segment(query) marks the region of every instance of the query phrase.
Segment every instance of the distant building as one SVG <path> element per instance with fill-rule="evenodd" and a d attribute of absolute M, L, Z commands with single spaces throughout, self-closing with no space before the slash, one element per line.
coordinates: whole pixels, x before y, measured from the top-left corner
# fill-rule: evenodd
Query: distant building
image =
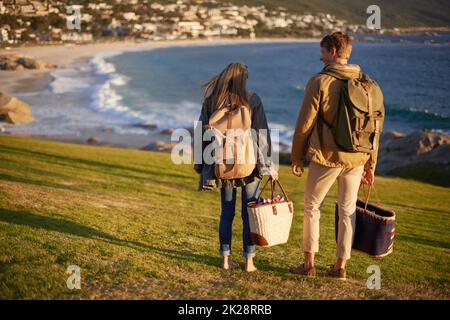
<path fill-rule="evenodd" d="M 36 14 L 36 10 L 33 4 L 29 3 L 20 6 L 20 14 L 24 16 L 34 16 Z"/>
<path fill-rule="evenodd" d="M 157 40 L 168 40 L 204 37 L 208 38 L 242 36 L 253 38 L 257 36 L 256 32 L 262 32 L 262 35 L 280 35 L 284 32 L 289 33 L 295 30 L 300 30 L 304 34 L 315 36 L 331 30 L 361 30 L 361 26 L 348 24 L 332 15 L 322 13 L 314 14 L 293 14 L 282 7 L 268 9 L 263 5 L 254 6 L 246 5 L 240 6 L 215 0 L 173 0 L 168 3 L 162 3 L 138 0 L 118 0 L 106 1 L 99 0 L 95 1 L 85 1 L 83 5 L 72 5 L 81 8 L 81 19 L 83 23 L 83 34 L 66 32 L 65 26 L 60 30 L 52 28 L 38 28 L 35 34 L 30 28 L 30 19 L 22 19 L 18 17 L 15 29 L 19 30 L 25 28 L 27 31 L 22 38 L 15 30 L 8 30 L 0 26 L 2 42 L 8 41 L 27 40 L 35 39 L 40 41 L 49 42 L 60 37 L 62 41 L 92 41 L 91 31 L 94 35 L 109 37 L 119 37 L 126 36 Z M 21 15 L 30 17 L 47 15 L 52 12 L 59 16 L 58 23 L 67 18 L 66 7 L 72 2 L 65 0 L 0 0 L 0 14 L 11 15 Z M 128 9 L 118 11 L 118 4 Z"/>
<path fill-rule="evenodd" d="M 197 21 L 180 21 L 177 26 L 179 34 L 186 34 L 191 36 L 195 38 L 199 36 L 201 32 L 206 28 Z"/>
<path fill-rule="evenodd" d="M 0 42 L 9 42 L 9 30 L 5 28 L 1 28 L 3 29 L 0 29 Z"/>
<path fill-rule="evenodd" d="M 82 42 L 86 42 L 94 40 L 92 34 L 88 33 L 72 32 L 61 33 L 61 40 L 65 41 Z"/>
<path fill-rule="evenodd" d="M 122 14 L 123 18 L 128 21 L 137 21 L 139 17 L 139 16 L 135 14 L 137 13 L 131 12 L 126 12 Z"/>

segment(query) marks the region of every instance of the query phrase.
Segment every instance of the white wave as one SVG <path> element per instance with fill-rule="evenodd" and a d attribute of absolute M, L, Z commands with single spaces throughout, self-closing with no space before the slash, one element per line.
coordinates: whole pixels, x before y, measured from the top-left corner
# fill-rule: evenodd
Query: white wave
<path fill-rule="evenodd" d="M 408 108 L 408 111 L 415 113 L 422 113 L 432 115 L 436 117 L 443 118 L 447 118 L 449 117 L 442 114 L 435 112 L 429 110 L 425 108 L 426 109 L 421 109 L 413 107 L 409 107 L 411 108 Z"/>
<path fill-rule="evenodd" d="M 115 72 L 115 68 L 113 64 L 105 61 L 105 59 L 120 55 L 127 52 L 137 52 L 152 51 L 156 48 L 148 47 L 130 47 L 124 49 L 95 54 L 96 55 L 88 61 L 90 65 L 95 67 L 97 71 L 101 74 L 106 74 L 110 73 Z"/>
<path fill-rule="evenodd" d="M 159 130 L 168 129 L 191 128 L 194 126 L 194 121 L 198 120 L 202 104 L 190 101 L 182 101 L 178 103 L 154 102 L 147 102 L 147 106 L 140 106 L 140 110 L 133 110 L 132 106 L 126 106 L 123 102 L 122 98 L 110 85 L 106 84 L 98 90 L 94 103 L 94 108 L 100 112 L 106 112 L 111 115 L 120 116 L 123 121 L 128 124 L 149 124 L 156 125 Z"/>
<path fill-rule="evenodd" d="M 273 129 L 277 129 L 281 131 L 286 131 L 290 129 L 291 129 L 291 127 L 287 125 L 276 122 L 270 122 L 270 127 Z"/>
<path fill-rule="evenodd" d="M 163 129 L 172 128 L 174 129 L 179 128 L 188 128 L 193 127 L 195 121 L 197 121 L 199 117 L 201 109 L 201 104 L 194 102 L 185 100 L 178 103 L 151 102 L 147 108 L 146 108 L 151 116 L 153 122 L 159 127 Z"/>
<path fill-rule="evenodd" d="M 271 138 L 274 151 L 277 152 L 281 150 L 289 149 L 291 147 L 294 130 L 293 128 L 287 125 L 279 123 L 274 122 L 270 122 L 269 127 L 271 131 Z"/>
<path fill-rule="evenodd" d="M 97 74 L 108 74 L 112 73 L 116 71 L 115 67 L 112 63 L 106 62 L 103 55 L 98 55 L 93 58 L 92 58 L 90 62 L 94 69 Z"/>
<path fill-rule="evenodd" d="M 110 83 L 113 85 L 118 86 L 123 86 L 127 84 L 129 80 L 129 78 L 123 75 L 116 74 L 113 78 Z"/>
<path fill-rule="evenodd" d="M 119 86 L 126 86 L 130 79 L 123 75 L 117 74 L 115 66 L 111 63 L 106 61 L 107 58 L 120 54 L 122 52 L 115 52 L 107 55 L 103 54 L 95 56 L 90 62 L 94 72 L 102 77 L 106 76 L 107 80 L 101 85 L 97 86 L 93 99 L 92 108 L 99 112 L 113 117 L 124 124 L 150 124 L 155 125 L 160 129 L 165 129 L 190 128 L 194 126 L 194 121 L 198 120 L 201 108 L 201 103 L 186 100 L 175 103 L 169 103 L 157 101 L 150 101 L 143 105 L 139 105 L 139 111 L 135 110 L 132 105 L 128 106 L 124 103 L 123 98 L 117 91 Z M 274 150 L 284 149 L 291 144 L 293 128 L 279 123 L 270 123 L 270 128 L 278 130 L 278 134 L 272 133 L 273 138 Z M 299 85 L 298 90 L 303 89 Z"/>
<path fill-rule="evenodd" d="M 121 122 L 126 123 L 139 121 L 143 120 L 141 114 L 132 110 L 122 102 L 123 97 L 119 94 L 111 87 L 111 82 L 114 80 L 108 80 L 105 84 L 99 85 L 94 93 L 93 99 L 92 108 L 99 112 L 113 116 L 117 117 Z"/>
<path fill-rule="evenodd" d="M 114 51 L 106 53 L 101 53 L 96 55 L 92 58 L 90 59 L 89 64 L 93 67 L 95 72 L 98 74 L 107 74 L 114 73 L 116 70 L 114 64 L 111 63 L 106 61 L 105 59 L 119 55 L 123 53 L 123 51 Z"/>
<path fill-rule="evenodd" d="M 98 80 L 103 82 L 96 86 L 92 98 L 91 109 L 106 115 L 111 116 L 120 122 L 125 124 L 146 122 L 146 116 L 137 111 L 135 111 L 123 103 L 123 97 L 116 91 L 114 87 L 126 86 L 130 79 L 124 75 L 117 74 L 114 64 L 106 61 L 105 59 L 111 57 L 121 54 L 121 51 L 104 54 L 99 54 L 90 60 L 90 64 L 95 74 L 101 76 Z"/>
<path fill-rule="evenodd" d="M 116 86 L 120 78 L 112 77 L 104 83 L 97 86 L 92 97 L 91 109 L 99 113 L 112 118 L 119 124 L 154 124 L 152 117 L 132 109 L 123 102 L 123 97 L 115 90 L 114 86 Z M 141 133 L 146 133 L 146 130 L 137 130 Z M 123 81 L 123 85 L 127 84 Z"/>
<path fill-rule="evenodd" d="M 59 94 L 78 91 L 89 87 L 88 83 L 84 79 L 80 78 L 80 75 L 78 71 L 74 69 L 62 69 L 58 70 L 54 70 L 51 74 L 54 79 L 50 84 L 51 91 L 54 93 Z"/>

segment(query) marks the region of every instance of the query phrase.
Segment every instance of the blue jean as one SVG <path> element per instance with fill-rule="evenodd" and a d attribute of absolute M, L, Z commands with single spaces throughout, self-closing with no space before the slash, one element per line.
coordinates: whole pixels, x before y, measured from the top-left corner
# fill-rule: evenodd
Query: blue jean
<path fill-rule="evenodd" d="M 221 214 L 219 226 L 220 254 L 223 256 L 229 256 L 231 253 L 232 229 L 232 225 L 235 214 L 236 194 L 236 188 L 221 188 Z M 241 211 L 243 223 L 243 256 L 247 258 L 255 256 L 255 245 L 252 243 L 250 235 L 249 220 L 247 208 L 247 203 L 256 199 L 260 181 L 256 179 L 255 181 L 242 187 L 242 198 Z"/>

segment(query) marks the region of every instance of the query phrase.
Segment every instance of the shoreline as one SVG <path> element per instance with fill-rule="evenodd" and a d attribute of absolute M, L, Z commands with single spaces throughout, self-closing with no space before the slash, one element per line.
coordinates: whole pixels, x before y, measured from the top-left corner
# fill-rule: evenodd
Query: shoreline
<path fill-rule="evenodd" d="M 194 40 L 130 41 L 127 40 L 123 41 L 99 42 L 75 44 L 39 45 L 17 47 L 6 50 L 5 48 L 0 49 L 0 55 L 7 54 L 20 54 L 29 55 L 42 60 L 47 63 L 51 62 L 57 65 L 56 69 L 14 71 L 0 71 L 0 75 L 6 75 L 0 78 L 0 91 L 13 95 L 19 93 L 34 92 L 34 86 L 39 87 L 39 78 L 45 82 L 41 86 L 49 83 L 49 78 L 44 74 L 49 74 L 54 70 L 70 68 L 78 61 L 82 60 L 91 59 L 100 54 L 105 54 L 112 55 L 121 54 L 126 52 L 151 50 L 163 48 L 177 47 L 230 45 L 266 43 L 294 43 L 317 42 L 321 40 L 310 38 L 299 39 L 293 38 L 261 38 L 259 39 L 228 39 L 206 40 Z M 31 89 L 27 88 L 31 85 Z"/>
<path fill-rule="evenodd" d="M 117 41 L 70 45 L 65 44 L 57 45 L 46 45 L 23 47 L 16 48 L 9 50 L 0 49 L 0 54 L 27 54 L 42 60 L 47 63 L 54 63 L 58 65 L 57 69 L 11 71 L 0 71 L 0 91 L 13 95 L 43 91 L 49 86 L 52 80 L 52 71 L 60 70 L 87 63 L 98 55 L 106 57 L 134 51 L 143 51 L 174 47 L 211 46 L 267 43 L 293 43 L 318 42 L 318 39 L 266 38 L 268 39 L 236 39 L 202 40 L 152 41 Z M 80 128 L 79 133 L 67 134 L 55 134 L 14 132 L 8 130 L 9 125 L 3 126 L 0 121 L 0 133 L 27 137 L 39 139 L 104 146 L 111 146 L 162 151 L 169 151 L 171 135 L 154 125 L 131 124 L 130 127 L 146 130 L 141 133 L 123 133 L 116 132 L 106 124 L 88 128 Z M 290 145 L 280 144 L 280 153 L 290 153 Z M 35 106 L 31 105 L 32 111 Z"/>
<path fill-rule="evenodd" d="M 11 48 L 10 50 L 0 49 L 0 54 L 20 54 L 29 55 L 48 63 L 53 63 L 57 65 L 56 69 L 13 71 L 0 71 L 0 91 L 12 95 L 24 94 L 41 91 L 48 87 L 52 81 L 52 71 L 70 68 L 77 64 L 84 64 L 99 55 L 111 56 L 128 52 L 153 50 L 163 48 L 180 47 L 252 44 L 263 43 L 291 43 L 318 42 L 318 39 L 308 38 L 303 39 L 289 38 L 261 38 L 259 39 L 233 39 L 199 40 L 153 41 L 117 41 L 80 44 L 43 45 Z M 162 151 L 170 145 L 170 134 L 164 133 L 158 127 L 145 127 L 147 134 L 116 133 L 105 125 L 104 127 L 81 129 L 79 134 L 63 134 L 59 135 L 47 134 L 33 134 L 9 132 L 7 127 L 2 127 L 0 122 L 0 127 L 2 134 L 73 143 L 91 144 L 99 146 L 111 146 L 140 149 L 146 149 Z M 88 139 L 94 139 L 96 143 L 89 143 Z"/>

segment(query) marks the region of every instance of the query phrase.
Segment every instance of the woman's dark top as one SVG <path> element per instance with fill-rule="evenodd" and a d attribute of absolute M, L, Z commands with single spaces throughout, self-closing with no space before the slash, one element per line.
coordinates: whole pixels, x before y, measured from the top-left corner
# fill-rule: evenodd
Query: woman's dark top
<path fill-rule="evenodd" d="M 200 174 L 199 181 L 198 191 L 211 190 L 215 187 L 218 188 L 228 188 L 241 187 L 253 182 L 257 179 L 262 180 L 263 176 L 261 170 L 263 166 L 269 167 L 269 163 L 266 158 L 261 162 L 258 156 L 258 163 L 261 163 L 262 165 L 257 165 L 253 171 L 249 176 L 243 178 L 227 180 L 216 178 L 215 171 L 215 164 L 207 164 L 203 162 L 203 155 L 199 162 L 194 165 L 194 170 Z M 255 130 L 257 134 L 262 129 L 267 130 L 267 156 L 271 157 L 272 147 L 269 128 L 261 99 L 256 93 L 250 93 L 250 98 L 249 102 L 252 114 L 252 123 L 251 128 Z M 199 120 L 204 125 L 209 123 L 209 117 L 211 116 L 205 107 L 205 102 L 202 107 L 201 113 Z M 202 142 L 202 155 L 205 148 L 211 141 Z M 203 129 L 201 133 L 205 133 Z"/>

